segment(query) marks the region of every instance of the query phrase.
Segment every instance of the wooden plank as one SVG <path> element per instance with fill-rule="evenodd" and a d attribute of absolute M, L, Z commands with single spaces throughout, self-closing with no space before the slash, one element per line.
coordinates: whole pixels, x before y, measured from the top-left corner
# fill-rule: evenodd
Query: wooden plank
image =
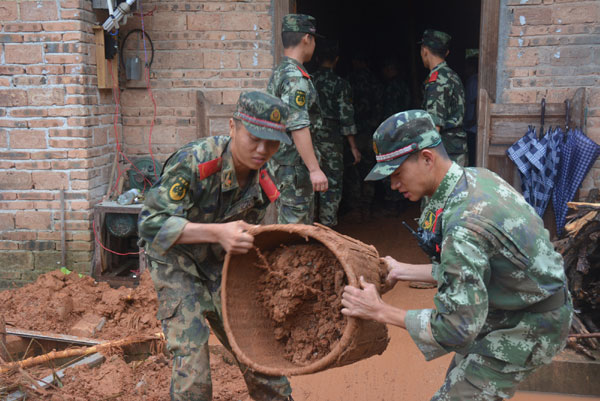
<path fill-rule="evenodd" d="M 478 76 L 478 85 L 480 89 L 485 89 L 492 100 L 496 100 L 496 87 L 498 47 L 500 9 L 500 0 L 483 0 L 481 4 L 480 31 L 480 40 Z"/>
<path fill-rule="evenodd" d="M 478 98 L 478 127 L 476 161 L 476 166 L 483 167 L 488 167 L 488 150 L 489 144 L 490 122 L 490 100 L 486 89 L 480 88 Z"/>
<path fill-rule="evenodd" d="M 113 85 L 112 76 L 107 63 L 110 62 L 111 64 L 112 75 L 116 78 L 118 77 L 118 57 L 115 55 L 112 60 L 106 60 L 105 55 L 104 29 L 100 26 L 94 26 L 93 28 L 95 39 L 96 50 L 95 54 L 96 58 L 97 73 L 98 89 L 112 89 Z"/>
<path fill-rule="evenodd" d="M 62 334 L 51 333 L 45 332 L 41 332 L 30 330 L 21 329 L 13 328 L 6 328 L 6 334 L 13 335 L 26 338 L 31 338 L 41 340 L 46 340 L 60 342 L 65 342 L 80 345 L 96 345 L 100 344 L 104 342 L 104 340 L 93 339 Z"/>

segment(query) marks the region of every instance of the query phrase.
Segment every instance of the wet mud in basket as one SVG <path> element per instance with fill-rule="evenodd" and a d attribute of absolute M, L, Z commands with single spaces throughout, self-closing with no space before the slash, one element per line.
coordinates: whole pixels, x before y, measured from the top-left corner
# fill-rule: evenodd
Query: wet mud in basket
<path fill-rule="evenodd" d="M 274 337 L 284 345 L 285 358 L 296 364 L 305 366 L 322 358 L 331 352 L 342 336 L 347 320 L 341 313 L 341 298 L 343 289 L 347 282 L 343 268 L 332 252 L 323 245 L 314 244 L 284 246 L 262 253 L 257 249 L 259 260 L 256 265 L 263 270 L 259 280 L 257 297 L 274 326 Z"/>

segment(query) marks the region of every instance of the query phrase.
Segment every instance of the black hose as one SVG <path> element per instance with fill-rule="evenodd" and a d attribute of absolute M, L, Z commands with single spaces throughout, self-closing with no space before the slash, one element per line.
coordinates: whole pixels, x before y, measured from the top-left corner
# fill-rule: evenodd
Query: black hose
<path fill-rule="evenodd" d="M 121 45 L 119 50 L 120 60 L 123 69 L 125 70 L 125 66 L 123 56 L 123 50 L 125 49 L 125 45 L 126 41 L 130 35 L 131 34 L 135 32 L 142 32 L 143 34 L 147 39 L 150 45 L 151 51 L 151 56 L 150 61 L 147 67 L 149 70 L 151 66 L 154 58 L 154 48 L 153 43 L 150 37 L 146 32 L 141 29 L 133 29 L 127 33 L 121 42 Z"/>

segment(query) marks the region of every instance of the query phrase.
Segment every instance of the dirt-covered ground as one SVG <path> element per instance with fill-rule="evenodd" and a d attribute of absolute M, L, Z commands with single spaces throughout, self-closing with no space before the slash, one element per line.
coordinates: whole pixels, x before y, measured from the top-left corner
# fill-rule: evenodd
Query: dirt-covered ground
<path fill-rule="evenodd" d="M 66 275 L 57 271 L 40 277 L 36 282 L 22 288 L 0 292 L 0 311 L 10 327 L 108 340 L 114 340 L 136 335 L 151 335 L 161 331 L 159 322 L 155 318 L 157 303 L 156 295 L 148 274 L 142 274 L 139 287 L 113 289 L 88 277 L 79 278 L 76 274 Z M 427 363 L 404 329 L 390 327 L 390 344 L 384 353 L 345 367 L 332 369 L 315 374 L 291 378 L 294 400 L 299 401 L 355 401 L 428 400 L 442 383 L 450 359 L 449 355 Z M 27 400 L 77 401 L 82 400 L 169 401 L 170 360 L 155 346 L 153 355 L 144 360 L 129 361 L 118 349 L 108 352 L 104 363 L 94 368 L 82 367 L 68 370 L 60 385 L 43 390 L 28 390 Z M 413 263 L 426 263 L 427 259 L 400 222 L 405 219 L 415 228 L 413 220 L 418 211 L 414 206 L 399 217 L 376 213 L 369 221 L 343 220 L 337 230 L 369 244 L 375 245 L 381 256 L 390 255 L 400 260 Z M 213 399 L 219 401 L 250 400 L 240 372 L 229 353 L 211 336 L 211 366 L 213 385 Z M 393 290 L 384 295 L 384 301 L 406 308 L 430 308 L 435 290 L 410 289 L 406 283 L 399 283 Z M 48 367 L 38 366 L 0 375 L 0 398 L 19 388 L 28 389 L 33 380 L 44 377 L 53 371 Z M 518 393 L 514 399 L 518 401 L 549 400 L 582 400 L 578 398 L 556 395 Z"/>

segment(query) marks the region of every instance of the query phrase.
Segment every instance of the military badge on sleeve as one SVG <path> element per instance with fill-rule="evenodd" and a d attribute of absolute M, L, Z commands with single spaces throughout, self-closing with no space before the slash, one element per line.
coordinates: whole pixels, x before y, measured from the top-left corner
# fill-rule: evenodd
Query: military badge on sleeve
<path fill-rule="evenodd" d="M 169 191 L 169 195 L 170 199 L 174 201 L 178 201 L 182 200 L 185 196 L 187 192 L 189 186 L 189 182 L 182 177 L 178 177 L 175 182 L 171 187 Z"/>
<path fill-rule="evenodd" d="M 304 107 L 304 106 L 306 102 L 306 93 L 303 91 L 297 90 L 295 94 L 295 103 L 300 107 Z"/>

